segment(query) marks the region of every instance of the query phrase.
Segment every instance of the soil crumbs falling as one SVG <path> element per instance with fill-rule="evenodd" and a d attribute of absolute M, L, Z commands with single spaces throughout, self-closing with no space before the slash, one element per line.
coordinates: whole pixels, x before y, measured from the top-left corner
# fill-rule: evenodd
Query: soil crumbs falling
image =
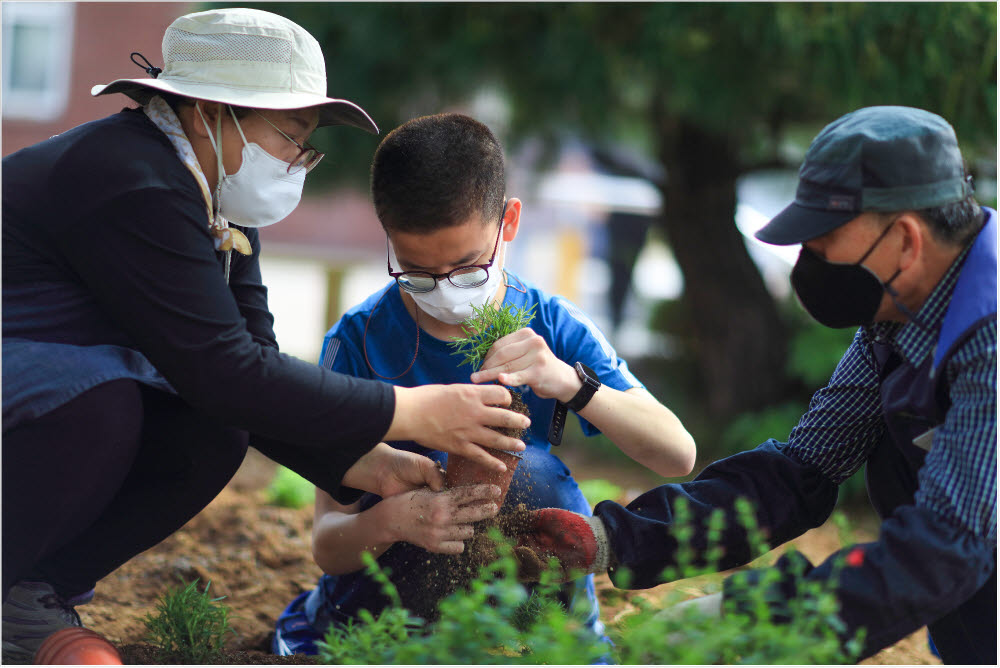
<path fill-rule="evenodd" d="M 311 559 L 312 507 L 295 510 L 265 505 L 263 491 L 273 475 L 275 465 L 253 450 L 235 478 L 212 504 L 175 534 L 153 548 L 136 557 L 98 584 L 93 602 L 76 608 L 85 626 L 105 636 L 120 649 L 125 663 L 149 665 L 164 663 L 145 642 L 142 618 L 154 613 L 158 596 L 169 589 L 198 578 L 202 584 L 210 580 L 212 596 L 225 596 L 235 634 L 230 637 L 219 664 L 240 665 L 312 664 L 316 657 L 282 657 L 269 653 L 275 619 L 295 595 L 313 588 L 321 572 Z M 595 577 L 604 621 L 609 622 L 633 609 L 635 597 L 657 600 L 676 587 L 693 596 L 701 594 L 688 580 L 638 592 L 625 592 L 614 588 L 604 574 Z M 927 649 L 925 628 L 862 663 L 867 664 L 941 664 Z M 792 542 L 815 563 L 839 548 L 836 530 L 828 524 Z M 566 461 L 579 479 L 609 477 L 606 464 Z M 869 531 L 858 539 L 871 540 L 875 531 Z"/>

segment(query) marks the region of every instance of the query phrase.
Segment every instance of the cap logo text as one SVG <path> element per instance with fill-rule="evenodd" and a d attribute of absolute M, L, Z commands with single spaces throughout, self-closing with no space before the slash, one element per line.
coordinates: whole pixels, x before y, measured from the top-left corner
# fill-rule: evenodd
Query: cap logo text
<path fill-rule="evenodd" d="M 829 197 L 827 207 L 828 210 L 837 211 L 851 211 L 855 209 L 855 197 L 851 195 L 834 195 Z"/>

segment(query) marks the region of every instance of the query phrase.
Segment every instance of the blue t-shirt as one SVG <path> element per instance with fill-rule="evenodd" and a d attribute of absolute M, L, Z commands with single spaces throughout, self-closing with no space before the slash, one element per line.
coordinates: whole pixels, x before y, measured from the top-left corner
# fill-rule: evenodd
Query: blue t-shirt
<path fill-rule="evenodd" d="M 321 365 L 335 371 L 363 378 L 380 379 L 406 388 L 430 384 L 468 383 L 472 368 L 459 365 L 462 359 L 447 342 L 421 332 L 418 347 L 416 322 L 406 309 L 394 281 L 349 311 L 325 336 L 321 354 Z M 622 391 L 642 386 L 593 322 L 568 300 L 547 294 L 507 271 L 507 286 L 503 307 L 535 308 L 530 327 L 543 337 L 556 357 L 570 364 L 580 361 L 592 369 L 604 385 Z M 547 435 L 556 400 L 539 398 L 528 386 L 515 387 L 529 409 L 532 423 L 524 438 L 527 448 L 512 479 L 505 506 L 523 503 L 528 509 L 556 507 L 590 515 L 592 511 L 566 466 L 550 451 Z M 376 613 L 388 602 L 380 594 L 380 586 L 361 571 L 339 576 L 324 575 L 303 604 L 307 618 L 319 633 L 330 623 L 344 624 L 363 608 Z M 433 554 L 401 541 L 379 556 L 379 564 L 388 569 L 405 605 L 420 614 L 422 604 L 431 605 L 420 571 L 439 568 L 448 557 Z M 602 633 L 592 576 L 588 576 L 566 586 L 564 604 L 584 607 L 586 620 L 598 633 Z M 445 464 L 448 456 L 411 442 L 392 442 L 393 446 L 423 454 Z M 361 497 L 362 511 L 381 501 L 377 495 L 366 494 Z M 580 417 L 583 430 L 589 436 L 600 432 Z"/>
<path fill-rule="evenodd" d="M 322 366 L 353 376 L 381 380 L 404 387 L 414 387 L 429 384 L 468 383 L 473 370 L 469 365 L 459 366 L 462 359 L 447 342 L 420 332 L 418 353 L 416 323 L 405 307 L 398 288 L 393 282 L 347 312 L 325 337 L 320 358 Z M 557 358 L 571 365 L 578 361 L 591 368 L 603 384 L 621 391 L 643 386 L 633 375 L 595 324 L 577 307 L 563 297 L 549 295 L 507 270 L 507 289 L 502 307 L 535 308 L 535 316 L 529 326 L 542 337 Z M 547 435 L 556 400 L 539 398 L 527 385 L 515 388 L 529 408 L 532 424 L 524 439 L 527 446 L 549 450 Z M 579 418 L 585 434 L 591 436 L 600 433 L 584 419 Z"/>

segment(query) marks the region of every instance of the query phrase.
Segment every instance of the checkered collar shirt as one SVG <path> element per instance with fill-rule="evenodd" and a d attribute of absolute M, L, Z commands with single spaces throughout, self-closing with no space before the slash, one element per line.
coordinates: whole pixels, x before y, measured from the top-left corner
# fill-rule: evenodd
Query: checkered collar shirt
<path fill-rule="evenodd" d="M 877 323 L 867 329 L 869 337 L 872 341 L 888 343 L 912 365 L 918 366 L 928 354 L 933 353 L 942 323 L 958 280 L 964 260 L 971 246 L 967 246 L 958 256 L 932 291 L 928 298 L 916 314 L 915 320 L 906 323 L 890 322 Z"/>
<path fill-rule="evenodd" d="M 813 395 L 809 409 L 792 431 L 784 448 L 787 454 L 818 467 L 831 481 L 840 484 L 861 468 L 871 451 L 887 433 L 882 416 L 878 369 L 872 350 L 873 341 L 888 343 L 912 365 L 919 365 L 935 348 L 941 326 L 969 248 L 964 249 L 915 315 L 917 320 L 905 323 L 887 322 L 861 328 L 835 370 L 828 385 Z M 932 445 L 920 471 L 915 503 L 929 508 L 981 537 L 996 540 L 997 386 L 996 319 L 981 324 L 953 354 L 945 367 L 952 404 L 944 424 L 935 432 Z"/>

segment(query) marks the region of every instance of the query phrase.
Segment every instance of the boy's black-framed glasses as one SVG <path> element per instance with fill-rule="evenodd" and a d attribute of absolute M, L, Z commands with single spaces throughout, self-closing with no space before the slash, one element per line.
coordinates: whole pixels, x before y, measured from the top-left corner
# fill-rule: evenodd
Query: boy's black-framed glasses
<path fill-rule="evenodd" d="M 285 138 L 299 148 L 299 152 L 293 161 L 290 162 L 287 170 L 288 174 L 295 174 L 304 169 L 307 174 L 315 168 L 326 154 L 307 144 L 301 144 L 288 135 L 272 122 L 255 109 L 250 109 L 270 125 Z"/>
<path fill-rule="evenodd" d="M 435 273 L 423 271 L 412 271 L 394 272 L 389 259 L 389 243 L 387 235 L 387 260 L 388 272 L 402 289 L 410 293 L 426 293 L 436 289 L 439 280 L 446 279 L 454 286 L 460 288 L 475 288 L 483 285 L 489 280 L 489 269 L 493 265 L 499 245 L 499 241 L 503 227 L 503 219 L 506 207 L 506 200 L 501 211 L 498 232 L 493 251 L 488 262 L 484 264 L 462 266 L 445 273 Z"/>

